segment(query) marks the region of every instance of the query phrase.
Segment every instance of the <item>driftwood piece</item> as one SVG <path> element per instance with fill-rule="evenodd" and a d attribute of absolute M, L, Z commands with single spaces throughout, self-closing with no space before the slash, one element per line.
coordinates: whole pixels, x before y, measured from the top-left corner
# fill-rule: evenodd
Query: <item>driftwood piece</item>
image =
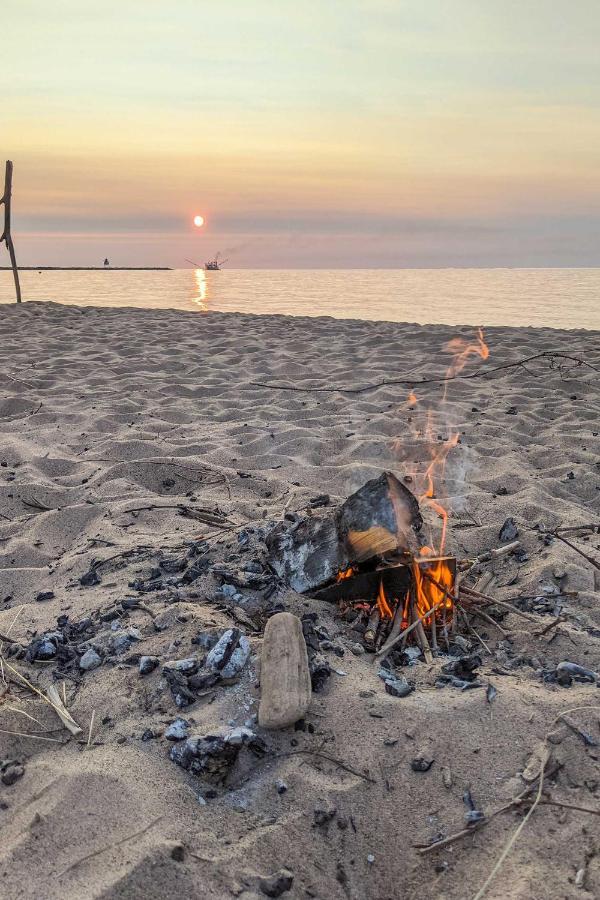
<path fill-rule="evenodd" d="M 284 728 L 293 724 L 305 715 L 311 701 L 311 681 L 309 671 L 307 650 L 300 619 L 292 614 L 284 612 L 276 614 L 269 619 L 265 629 L 261 660 L 261 695 L 258 718 L 260 727 L 271 729 Z"/>
<path fill-rule="evenodd" d="M 15 284 L 17 302 L 21 303 L 21 292 L 15 251 L 11 235 L 11 211 L 12 181 L 13 163 L 10 161 L 6 161 L 5 176 L 5 184 L 4 193 L 0 199 L 0 205 L 4 204 L 4 223 L 3 230 L 0 236 L 0 244 L 4 242 L 9 253 Z"/>
<path fill-rule="evenodd" d="M 286 522 L 279 524 L 267 537 L 271 565 L 275 572 L 295 590 L 301 593 L 324 585 L 355 563 L 363 562 L 390 551 L 405 551 L 414 553 L 418 551 L 418 532 L 423 524 L 416 498 L 391 472 L 384 472 L 381 476 L 368 482 L 346 500 L 338 510 L 322 517 L 312 517 L 291 525 Z"/>

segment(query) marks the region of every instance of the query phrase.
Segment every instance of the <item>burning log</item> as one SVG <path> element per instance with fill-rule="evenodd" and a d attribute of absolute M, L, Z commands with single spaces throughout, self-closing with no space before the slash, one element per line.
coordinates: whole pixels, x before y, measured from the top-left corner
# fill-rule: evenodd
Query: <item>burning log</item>
<path fill-rule="evenodd" d="M 378 478 L 370 481 L 348 498 L 340 508 L 331 516 L 309 518 L 293 525 L 282 523 L 271 532 L 266 541 L 273 570 L 295 590 L 302 593 L 333 581 L 339 573 L 389 552 L 412 554 L 419 551 L 418 533 L 422 525 L 418 502 L 412 493 L 391 472 L 385 472 Z"/>

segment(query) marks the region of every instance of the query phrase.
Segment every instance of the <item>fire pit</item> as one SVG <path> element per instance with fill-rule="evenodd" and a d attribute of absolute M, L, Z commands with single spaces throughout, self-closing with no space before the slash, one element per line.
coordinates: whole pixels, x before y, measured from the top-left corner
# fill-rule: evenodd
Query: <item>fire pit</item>
<path fill-rule="evenodd" d="M 267 539 L 273 570 L 294 589 L 325 601 L 339 604 L 341 614 L 356 625 L 364 624 L 364 645 L 370 651 L 383 655 L 406 640 L 417 643 L 428 661 L 441 642 L 448 647 L 450 631 L 455 627 L 455 604 L 457 573 L 457 562 L 452 556 L 436 555 L 430 547 L 424 545 L 420 534 L 423 522 L 417 499 L 394 474 L 385 471 L 379 478 L 369 481 L 332 513 L 279 524 Z"/>

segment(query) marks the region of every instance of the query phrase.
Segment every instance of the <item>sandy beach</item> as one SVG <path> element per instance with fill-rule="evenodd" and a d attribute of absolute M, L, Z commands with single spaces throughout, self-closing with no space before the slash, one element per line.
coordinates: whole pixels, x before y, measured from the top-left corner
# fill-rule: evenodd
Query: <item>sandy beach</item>
<path fill-rule="evenodd" d="M 451 360 L 442 348 L 451 338 L 473 339 L 474 329 L 314 318 L 66 306 L 34 302 L 2 307 L 0 381 L 0 643 L 5 661 L 43 691 L 54 681 L 82 735 L 70 735 L 48 704 L 10 676 L 0 683 L 0 763 L 19 774 L 0 785 L 0 894 L 6 898 L 253 898 L 279 895 L 262 879 L 285 868 L 294 880 L 284 897 L 341 900 L 476 896 L 525 813 L 513 807 L 461 839 L 423 855 L 416 848 L 465 828 L 465 790 L 488 818 L 527 786 L 521 775 L 551 731 L 553 781 L 485 896 L 496 900 L 600 896 L 599 692 L 596 683 L 555 684 L 542 676 L 563 660 L 600 671 L 600 535 L 592 530 L 547 537 L 556 528 L 600 523 L 600 332 L 528 328 L 486 328 L 489 360 L 469 359 L 461 377 L 449 383 L 444 404 L 441 381 Z M 170 760 L 165 728 L 182 714 L 195 734 L 252 723 L 259 695 L 257 683 L 265 608 L 242 590 L 233 610 L 210 568 L 192 583 L 145 591 L 156 567 L 187 552 L 192 543 L 208 540 L 215 565 L 231 562 L 249 528 L 256 540 L 289 513 L 305 512 L 315 498 L 327 493 L 333 506 L 385 469 L 415 479 L 427 464 L 431 444 L 424 440 L 426 411 L 433 411 L 437 442 L 455 427 L 460 436 L 437 495 L 449 514 L 447 550 L 462 560 L 499 546 L 502 523 L 513 517 L 523 553 L 492 561 L 490 593 L 504 602 L 535 596 L 561 602 L 544 610 L 521 604 L 530 620 L 508 611 L 499 629 L 479 620 L 482 689 L 462 691 L 434 685 L 443 659 L 408 667 L 416 690 L 404 699 L 386 694 L 370 654 L 352 652 L 357 639 L 331 606 L 278 589 L 269 599 L 299 614 L 311 612 L 344 654 L 323 650 L 334 670 L 322 692 L 314 694 L 302 729 L 260 733 L 267 753 L 242 759 L 225 786 L 214 790 Z M 235 683 L 215 686 L 182 712 L 163 679 L 161 664 L 197 653 L 199 633 L 234 625 L 249 635 L 251 658 Z M 73 644 L 99 652 L 100 664 L 87 671 L 18 655 L 67 615 Z M 157 657 L 161 666 L 141 677 L 135 654 Z M 424 756 L 434 761 L 428 771 L 414 771 L 410 762 Z M 134 601 L 115 618 L 109 611 L 128 597 Z M 127 652 L 116 652 L 114 638 L 125 635 Z"/>

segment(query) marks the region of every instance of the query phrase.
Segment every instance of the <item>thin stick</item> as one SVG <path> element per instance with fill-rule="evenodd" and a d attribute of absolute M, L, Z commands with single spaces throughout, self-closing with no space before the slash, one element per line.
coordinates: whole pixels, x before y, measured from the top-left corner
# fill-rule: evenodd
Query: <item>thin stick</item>
<path fill-rule="evenodd" d="M 95 717 L 95 708 L 92 712 L 89 729 L 88 740 L 87 739 L 86 749 L 89 749 L 91 745 L 92 736 Z"/>
<path fill-rule="evenodd" d="M 374 659 L 379 659 L 385 656 L 401 641 L 405 638 L 421 623 L 428 618 L 445 602 L 445 597 L 436 604 L 426 613 L 411 624 L 392 640 L 388 640 L 374 655 Z"/>
<path fill-rule="evenodd" d="M 349 765 L 342 760 L 316 749 L 305 748 L 276 754 L 276 758 L 281 758 L 299 755 L 311 755 L 325 759 L 352 774 L 372 784 L 377 784 L 376 780 Z"/>
<path fill-rule="evenodd" d="M 39 740 L 54 742 L 63 744 L 66 742 L 59 740 L 61 739 L 47 737 L 30 733 L 24 733 L 16 731 L 12 731 L 3 729 L 0 729 L 0 732 L 11 735 L 29 738 Z"/>
<path fill-rule="evenodd" d="M 4 228 L 0 238 L 0 243 L 5 242 L 10 257 L 16 292 L 16 300 L 18 304 L 22 302 L 18 270 L 14 246 L 11 235 L 11 211 L 12 183 L 13 165 L 12 161 L 6 161 L 5 174 L 5 184 L 4 193 L 0 200 L 0 206 L 3 202 L 5 208 L 4 213 Z"/>
<path fill-rule="evenodd" d="M 600 370 L 585 361 L 558 351 L 544 351 L 520 360 L 468 374 L 459 374 L 438 378 L 423 379 L 417 380 L 407 378 L 388 380 L 355 388 L 328 387 L 304 388 L 299 386 L 289 385 L 272 384 L 261 382 L 248 382 L 249 386 L 259 386 L 277 390 L 305 392 L 336 392 L 344 394 L 356 394 L 365 392 L 389 385 L 408 385 L 415 387 L 425 384 L 440 384 L 459 379 L 463 380 L 481 377 L 497 372 L 520 366 L 534 360 L 544 358 L 563 358 L 573 361 L 579 366 L 584 366 L 596 372 Z"/>
<path fill-rule="evenodd" d="M 135 832 L 130 834 L 115 842 L 107 845 L 82 857 L 71 864 L 60 873 L 58 877 L 60 878 L 68 872 L 87 861 L 109 850 L 119 846 L 128 841 L 141 836 L 151 829 L 155 824 L 163 818 L 163 815 L 157 817 L 141 829 Z"/>
<path fill-rule="evenodd" d="M 600 563 L 595 559 L 587 554 L 571 542 L 561 535 L 555 532 L 554 535 L 556 538 L 575 551 L 585 559 L 598 570 L 600 570 Z"/>
<path fill-rule="evenodd" d="M 472 614 L 478 617 L 487 622 L 497 629 L 503 636 L 506 636 L 508 632 L 503 629 L 494 619 L 483 611 L 479 609 L 476 605 L 472 605 L 468 608 Z"/>
<path fill-rule="evenodd" d="M 490 604 L 499 606 L 531 623 L 538 624 L 537 620 L 513 606 L 513 605 L 503 601 L 498 600 L 466 586 L 461 586 L 461 593 L 465 594 L 467 600 L 471 597 L 486 601 Z"/>

